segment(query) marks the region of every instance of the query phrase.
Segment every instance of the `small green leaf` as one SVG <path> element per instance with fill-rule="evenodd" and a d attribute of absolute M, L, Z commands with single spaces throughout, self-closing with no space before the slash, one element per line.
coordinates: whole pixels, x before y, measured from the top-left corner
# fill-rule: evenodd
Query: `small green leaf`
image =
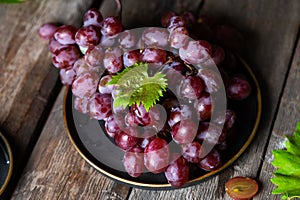
<path fill-rule="evenodd" d="M 106 84 L 109 85 L 115 85 L 117 88 L 117 93 L 116 97 L 114 101 L 114 107 L 120 107 L 120 106 L 124 107 L 142 103 L 147 112 L 159 99 L 159 98 L 163 96 L 163 92 L 166 91 L 167 81 L 164 74 L 160 73 L 160 72 L 155 74 L 151 77 L 149 77 L 148 72 L 148 63 L 137 63 L 132 66 L 126 69 L 114 76 L 113 76 L 111 81 Z"/>
<path fill-rule="evenodd" d="M 281 174 L 295 176 L 299 178 L 300 178 L 300 157 L 296 156 L 285 150 L 275 150 L 273 151 L 274 159 L 272 163 L 274 166 L 279 168 L 280 169 L 276 170 L 276 173 Z"/>

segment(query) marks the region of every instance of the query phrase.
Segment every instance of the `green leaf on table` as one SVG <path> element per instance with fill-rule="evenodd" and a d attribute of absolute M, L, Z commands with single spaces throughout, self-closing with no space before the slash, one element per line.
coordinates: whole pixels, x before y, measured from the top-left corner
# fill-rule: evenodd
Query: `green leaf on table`
<path fill-rule="evenodd" d="M 295 198 L 299 198 L 300 194 L 300 123 L 298 123 L 293 137 L 287 136 L 287 140 L 285 144 L 286 148 L 287 149 L 273 150 L 274 159 L 272 165 L 278 168 L 274 173 L 275 177 L 271 179 L 271 182 L 277 186 L 277 188 L 273 190 L 272 194 L 282 194 L 282 199 L 287 199 L 289 200 Z"/>
<path fill-rule="evenodd" d="M 113 104 L 114 107 L 124 107 L 142 103 L 147 112 L 159 99 L 159 98 L 163 96 L 163 92 L 166 91 L 167 81 L 164 74 L 159 72 L 150 77 L 149 78 L 148 71 L 148 63 L 137 63 L 132 66 L 125 69 L 121 72 L 114 76 L 113 76 L 111 81 L 106 84 L 109 85 L 115 85 L 117 88 L 117 92 L 116 97 Z"/>

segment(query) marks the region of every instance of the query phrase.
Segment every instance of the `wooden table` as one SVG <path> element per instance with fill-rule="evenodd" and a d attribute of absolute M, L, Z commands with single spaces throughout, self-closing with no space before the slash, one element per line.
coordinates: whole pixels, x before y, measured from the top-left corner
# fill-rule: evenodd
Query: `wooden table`
<path fill-rule="evenodd" d="M 54 0 L 28 0 L 24 3 L 17 5 L 8 5 L 0 4 L 0 121 L 0 129 L 9 140 L 14 152 L 14 168 L 13 175 L 5 192 L 1 198 L 6 199 L 132 199 L 199 199 L 203 200 L 212 199 L 229 199 L 224 190 L 224 183 L 232 177 L 241 175 L 256 178 L 260 183 L 260 193 L 253 199 L 280 199 L 280 196 L 270 195 L 274 187 L 270 182 L 274 168 L 270 164 L 272 157 L 271 150 L 279 148 L 282 143 L 284 134 L 291 134 L 300 118 L 300 43 L 299 39 L 300 5 L 300 0 L 266 0 L 262 1 L 240 0 L 211 0 L 203 2 L 199 0 L 167 0 L 162 2 L 159 0 L 145 1 L 124 0 L 122 19 L 125 27 L 134 27 L 148 25 L 157 25 L 164 10 L 172 9 L 178 12 L 188 10 L 198 13 L 201 7 L 201 12 L 211 14 L 235 26 L 242 31 L 247 39 L 247 48 L 243 56 L 255 72 L 261 86 L 263 101 L 262 119 L 256 136 L 243 155 L 232 165 L 217 176 L 201 184 L 183 189 L 168 191 L 153 191 L 131 188 L 108 179 L 91 167 L 76 151 L 67 136 L 62 115 L 62 99 L 65 88 L 60 85 L 57 70 L 52 66 L 47 44 L 39 39 L 36 33 L 39 26 L 43 23 L 52 21 L 79 26 L 84 12 L 92 6 L 99 6 L 104 16 L 115 14 L 115 6 L 114 1 L 80 0 L 64 1 Z"/>

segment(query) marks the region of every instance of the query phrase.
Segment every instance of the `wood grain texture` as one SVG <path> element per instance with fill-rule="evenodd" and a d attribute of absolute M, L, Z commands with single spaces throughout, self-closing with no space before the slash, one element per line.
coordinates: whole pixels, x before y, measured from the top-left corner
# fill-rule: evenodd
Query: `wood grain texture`
<path fill-rule="evenodd" d="M 249 64 L 254 70 L 260 83 L 263 97 L 263 107 L 262 118 L 259 129 L 252 143 L 241 157 L 230 167 L 218 176 L 210 180 L 192 188 L 188 188 L 174 191 L 163 191 L 151 192 L 137 189 L 133 189 L 129 199 L 175 199 L 179 196 L 183 198 L 192 199 L 210 200 L 223 199 L 230 199 L 226 194 L 224 188 L 225 182 L 232 177 L 237 176 L 246 176 L 256 178 L 259 172 L 261 163 L 264 157 L 263 153 L 266 145 L 271 128 L 272 121 L 276 112 L 276 108 L 280 98 L 280 94 L 286 75 L 296 39 L 300 20 L 300 1 L 279 1 L 275 2 L 270 0 L 263 1 L 240 1 L 236 0 L 220 1 L 211 0 L 204 3 L 203 12 L 214 16 L 224 22 L 235 26 L 243 32 L 246 39 L 246 50 L 243 56 Z M 264 193 L 269 193 L 269 191 L 261 191 Z"/>
<path fill-rule="evenodd" d="M 62 23 L 71 24 L 78 26 L 83 13 L 91 5 L 91 0 L 85 1 L 76 0 L 72 1 L 60 1 L 56 0 L 50 1 L 43 1 L 31 0 L 17 5 L 10 5 L 0 4 L 0 20 L 1 24 L 0 29 L 0 97 L 0 125 L 1 129 L 10 141 L 13 149 L 15 162 L 13 175 L 11 183 L 16 181 L 17 177 L 25 166 L 27 159 L 47 117 L 46 113 L 52 105 L 59 91 L 55 91 L 60 88 L 57 83 L 59 78 L 58 71 L 51 65 L 51 57 L 48 48 L 48 43 L 43 41 L 38 37 L 37 32 L 40 25 L 50 21 Z M 11 190 L 10 185 L 6 190 Z"/>
<path fill-rule="evenodd" d="M 272 150 L 277 149 L 283 149 L 285 140 L 283 135 L 292 135 L 295 129 L 297 122 L 300 122 L 300 95 L 299 91 L 300 85 L 300 41 L 299 39 L 296 51 L 288 77 L 287 81 L 281 101 L 280 106 L 273 129 L 271 137 L 269 141 L 268 148 L 263 163 L 262 169 L 260 175 L 260 179 L 263 183 L 261 190 L 264 191 L 269 191 L 258 194 L 257 199 L 281 199 L 280 195 L 272 195 L 271 192 L 276 187 L 269 181 L 275 169 L 271 164 L 271 162 L 273 159 L 272 154 Z"/>
<path fill-rule="evenodd" d="M 117 199 L 125 199 L 129 188 L 118 184 L 102 175 L 88 164 L 79 154 L 75 149 L 68 138 L 62 118 L 62 102 L 64 90 L 62 90 L 54 106 L 50 116 L 46 124 L 39 140 L 35 148 L 13 195 L 12 199 L 42 199 L 63 199 Z"/>

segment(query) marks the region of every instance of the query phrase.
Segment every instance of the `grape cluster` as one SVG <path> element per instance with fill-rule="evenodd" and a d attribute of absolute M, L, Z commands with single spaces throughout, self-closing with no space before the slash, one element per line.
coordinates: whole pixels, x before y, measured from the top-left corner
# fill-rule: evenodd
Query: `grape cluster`
<path fill-rule="evenodd" d="M 111 16 L 104 18 L 97 9 L 90 9 L 84 14 L 83 25 L 80 29 L 70 25 L 59 26 L 53 23 L 47 23 L 41 26 L 38 33 L 42 39 L 49 40 L 49 50 L 52 54 L 52 64 L 60 70 L 60 77 L 63 84 L 71 86 L 72 92 L 75 97 L 74 106 L 77 111 L 88 115 L 92 118 L 105 121 L 105 134 L 112 139 L 117 146 L 124 150 L 123 164 L 126 171 L 133 177 L 139 177 L 146 169 L 153 173 L 163 173 L 170 184 L 176 187 L 181 187 L 189 180 L 191 167 L 196 165 L 199 170 L 211 171 L 216 169 L 222 165 L 222 153 L 227 147 L 228 133 L 233 127 L 236 116 L 234 111 L 230 109 L 226 110 L 225 121 L 221 118 L 211 119 L 216 99 L 212 98 L 212 94 L 218 93 L 224 82 L 227 96 L 230 100 L 244 100 L 251 94 L 251 87 L 246 78 L 236 72 L 238 65 L 235 55 L 231 52 L 241 49 L 243 37 L 234 29 L 223 25 L 218 25 L 214 19 L 202 14 L 197 20 L 191 12 L 186 12 L 180 15 L 171 11 L 165 13 L 161 19 L 162 28 L 154 27 L 146 28 L 140 36 L 131 30 L 125 30 L 118 17 Z M 113 102 L 118 95 L 117 85 L 107 85 L 116 73 L 120 72 L 138 62 L 145 62 L 149 64 L 149 75 L 159 71 L 167 78 L 168 88 L 157 105 L 153 106 L 147 111 L 142 103 L 138 103 L 126 108 L 113 106 Z M 204 140 L 214 147 L 210 150 L 203 147 Z M 216 65 L 221 73 L 213 70 L 212 65 Z M 170 142 L 177 148 L 170 148 Z"/>

